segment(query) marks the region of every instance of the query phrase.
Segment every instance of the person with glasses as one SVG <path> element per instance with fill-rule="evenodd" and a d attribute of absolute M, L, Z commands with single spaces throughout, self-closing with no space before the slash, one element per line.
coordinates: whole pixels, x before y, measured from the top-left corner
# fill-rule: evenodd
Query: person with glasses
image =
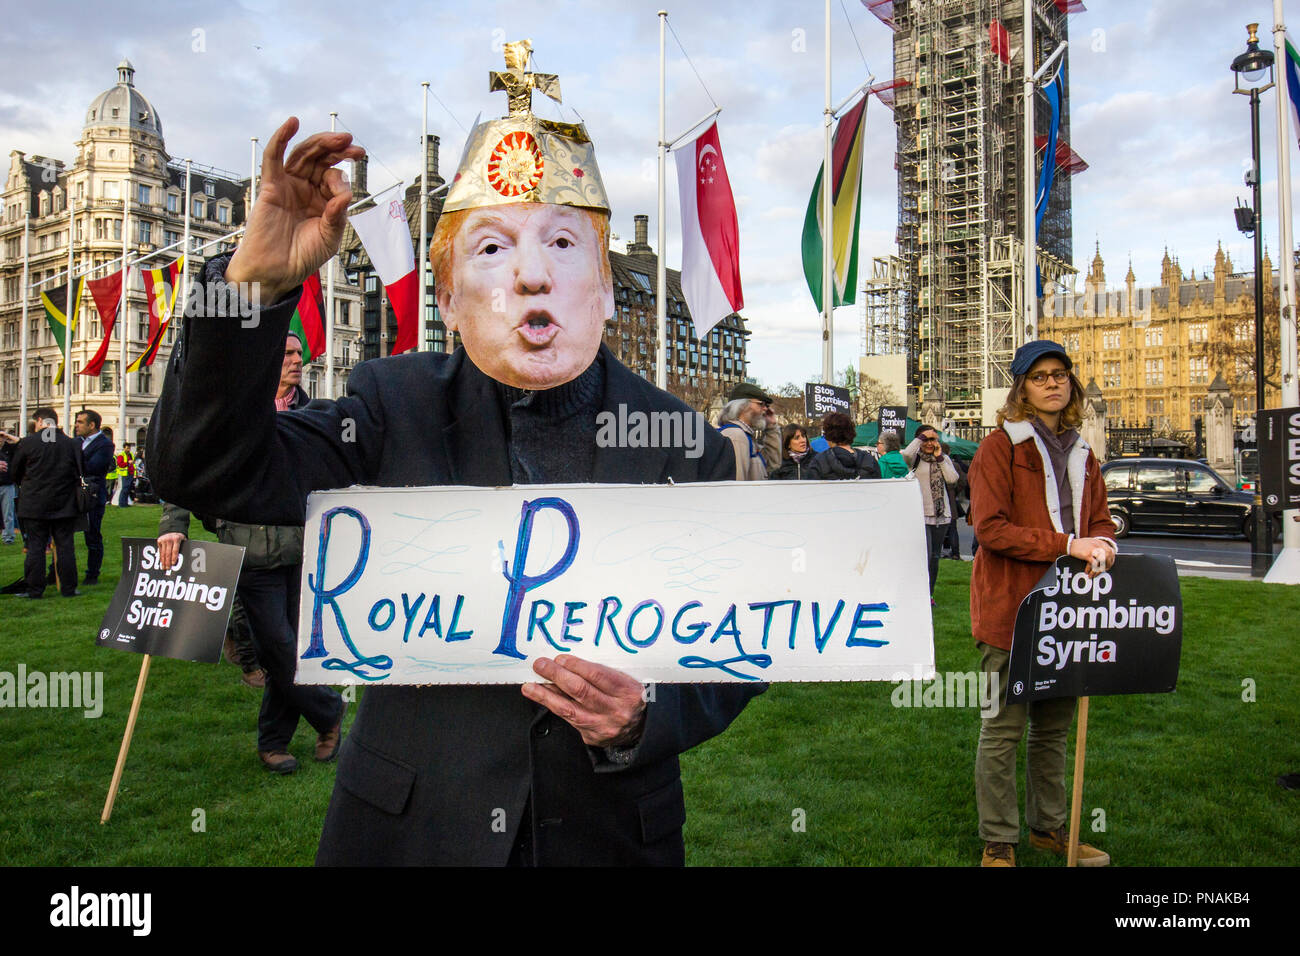
<path fill-rule="evenodd" d="M 928 424 L 917 427 L 914 440 L 900 453 L 915 473 L 920 486 L 926 527 L 929 585 L 932 606 L 942 546 L 954 517 L 948 489 L 958 483 L 960 475 L 951 458 L 943 451 L 937 430 Z"/>
<path fill-rule="evenodd" d="M 781 465 L 781 436 L 772 405 L 773 399 L 757 385 L 742 382 L 733 389 L 719 417 L 718 430 L 731 441 L 736 465 L 735 480 L 764 480 Z"/>
<path fill-rule="evenodd" d="M 981 720 L 975 775 L 980 838 L 985 842 L 981 866 L 1013 867 L 1020 834 L 1016 772 L 1018 745 L 1026 730 L 1026 814 L 1032 846 L 1064 857 L 1067 849 L 1065 772 L 1068 736 L 1077 698 L 1059 698 L 1009 705 L 1004 701 L 1016 614 L 1021 603 L 1059 556 L 1068 555 L 1089 562 L 1089 577 L 1112 566 L 1117 550 L 1098 459 L 1077 431 L 1083 417 L 1082 390 L 1067 353 L 1058 343 L 1037 339 L 1017 349 L 1011 367 L 1013 382 L 1005 405 L 997 414 L 998 427 L 981 442 L 970 470 L 970 515 L 980 544 L 973 566 L 970 593 L 972 629 L 984 672 L 997 675 L 1001 703 L 997 713 Z M 1078 846 L 1079 866 L 1103 866 L 1110 862 L 1108 853 L 1083 843 Z"/>

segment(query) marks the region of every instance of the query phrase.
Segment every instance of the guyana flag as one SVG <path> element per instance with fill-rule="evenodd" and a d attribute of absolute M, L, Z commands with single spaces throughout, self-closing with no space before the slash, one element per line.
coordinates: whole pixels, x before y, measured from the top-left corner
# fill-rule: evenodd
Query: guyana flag
<path fill-rule="evenodd" d="M 855 303 L 866 106 L 869 98 L 865 97 L 841 118 L 834 132 L 832 150 L 832 217 L 833 231 L 831 236 L 833 297 L 833 306 Z M 825 230 L 823 202 L 824 172 L 823 168 L 818 173 L 809 202 L 802 234 L 802 260 L 807 283 L 817 308 L 822 310 L 823 238 Z"/>
<path fill-rule="evenodd" d="M 325 309 L 320 278 L 318 272 L 314 272 L 304 281 L 299 301 L 290 324 L 290 330 L 298 336 L 303 345 L 304 363 L 311 362 L 325 351 Z"/>
<path fill-rule="evenodd" d="M 67 305 L 68 287 L 64 284 L 41 293 L 41 300 L 50 329 L 59 347 L 61 357 L 54 385 L 61 384 L 64 372 L 65 334 L 70 322 L 74 332 L 80 299 L 84 290 L 85 282 L 84 277 L 74 281 L 72 288 L 73 294 L 73 302 L 70 310 Z"/>
<path fill-rule="evenodd" d="M 181 256 L 167 266 L 154 269 L 140 269 L 146 298 L 149 303 L 149 341 L 145 351 L 128 366 L 127 371 L 134 372 L 153 364 L 172 316 L 179 287 L 179 277 L 184 267 L 185 256 Z"/>

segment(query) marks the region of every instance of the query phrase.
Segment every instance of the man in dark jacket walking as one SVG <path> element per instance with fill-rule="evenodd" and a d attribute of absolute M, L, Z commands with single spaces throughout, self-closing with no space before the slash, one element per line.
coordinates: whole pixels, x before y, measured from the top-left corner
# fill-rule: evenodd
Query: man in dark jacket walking
<path fill-rule="evenodd" d="M 76 596 L 77 575 L 74 530 L 78 516 L 77 493 L 83 468 L 80 443 L 58 430 L 57 413 L 53 408 L 43 407 L 35 411 L 29 434 L 17 443 L 11 467 L 14 482 L 19 486 L 18 511 L 26 543 L 25 572 L 28 598 L 42 598 L 45 587 L 45 550 L 53 539 L 60 591 L 64 597 Z"/>
<path fill-rule="evenodd" d="M 88 552 L 85 585 L 97 585 L 104 554 L 104 547 L 101 527 L 108 499 L 105 475 L 115 467 L 114 443 L 100 428 L 102 420 L 98 412 L 90 409 L 83 409 L 77 413 L 74 426 L 74 433 L 80 440 L 86 482 L 96 491 L 96 505 L 87 515 L 87 526 L 84 533 Z"/>

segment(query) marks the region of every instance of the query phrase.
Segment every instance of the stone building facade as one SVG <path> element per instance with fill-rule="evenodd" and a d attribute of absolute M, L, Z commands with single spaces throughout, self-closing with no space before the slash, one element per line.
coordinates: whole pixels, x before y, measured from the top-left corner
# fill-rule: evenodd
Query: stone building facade
<path fill-rule="evenodd" d="M 40 300 L 40 292 L 65 287 L 70 238 L 75 276 L 102 277 L 119 266 L 105 267 L 122 256 L 124 206 L 128 206 L 127 251 L 133 262 L 145 255 L 144 268 L 162 268 L 180 255 L 187 213 L 192 237 L 186 270 L 193 277 L 207 258 L 233 248 L 236 237 L 229 236 L 244 223 L 250 196 L 251 179 L 196 163 L 190 163 L 190 208 L 185 208 L 186 166 L 167 152 L 160 116 L 149 99 L 134 86 L 134 67 L 124 59 L 117 67 L 117 83 L 92 99 L 71 162 L 12 151 L 0 203 L 0 426 L 20 430 L 20 383 L 27 379 L 27 415 L 42 404 L 55 407 L 63 418 L 64 386 L 53 384 L 62 355 L 50 330 Z M 122 381 L 119 333 L 115 332 L 102 373 L 97 378 L 75 374 L 95 353 L 103 337 L 103 323 L 88 292 L 82 298 L 71 347 L 72 409 L 95 408 L 120 441 L 139 442 L 152 415 L 178 325 L 170 325 L 154 364 L 128 376 L 125 423 L 118 418 Z M 360 358 L 360 290 L 336 280 L 335 393 L 341 393 L 349 368 Z M 127 363 L 144 352 L 148 341 L 148 309 L 138 271 L 134 270 L 126 308 Z M 323 361 L 306 368 L 303 385 L 314 394 L 325 395 Z M 23 301 L 26 294 L 27 357 L 25 375 L 21 359 Z M 25 256 L 30 273 L 28 289 L 22 289 Z"/>
<path fill-rule="evenodd" d="M 1231 395 L 1237 423 L 1253 416 L 1255 410 L 1254 275 L 1234 272 L 1233 263 L 1220 246 L 1215 255 L 1213 273 L 1185 274 L 1177 259 L 1165 252 L 1159 286 L 1139 287 L 1130 264 L 1122 289 L 1107 290 L 1103 258 L 1098 246 L 1081 293 L 1058 295 L 1048 286 L 1040 336 L 1060 342 L 1076 361 L 1079 378 L 1085 385 L 1094 378 L 1106 399 L 1110 422 L 1149 423 L 1159 432 L 1191 431 L 1194 421 L 1205 416 L 1208 391 L 1220 373 Z M 1279 390 L 1267 383 L 1276 379 L 1278 314 L 1276 292 L 1279 279 L 1267 254 L 1264 259 L 1266 366 L 1266 405 L 1277 405 Z"/>

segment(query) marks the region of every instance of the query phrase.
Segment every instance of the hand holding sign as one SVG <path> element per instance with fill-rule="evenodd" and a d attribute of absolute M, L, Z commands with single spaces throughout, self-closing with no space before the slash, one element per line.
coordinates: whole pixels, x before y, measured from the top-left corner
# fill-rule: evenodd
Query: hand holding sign
<path fill-rule="evenodd" d="M 180 549 L 186 540 L 186 535 L 178 532 L 173 532 L 158 536 L 157 545 L 159 560 L 159 566 L 164 570 L 169 570 L 176 564 L 180 553 Z"/>
<path fill-rule="evenodd" d="M 577 729 L 588 746 L 631 746 L 639 740 L 645 717 L 646 704 L 641 683 L 619 670 L 588 661 L 570 653 L 552 658 L 539 658 L 532 664 L 535 673 L 553 682 L 549 684 L 527 683 L 520 689 L 526 697 L 542 705 Z"/>
<path fill-rule="evenodd" d="M 1107 570 L 1114 564 L 1115 554 L 1110 545 L 1105 539 L 1092 537 L 1088 538 L 1080 538 L 1076 537 L 1071 542 L 1069 550 L 1069 556 L 1088 562 L 1089 566 L 1085 573 L 1090 577 Z"/>

